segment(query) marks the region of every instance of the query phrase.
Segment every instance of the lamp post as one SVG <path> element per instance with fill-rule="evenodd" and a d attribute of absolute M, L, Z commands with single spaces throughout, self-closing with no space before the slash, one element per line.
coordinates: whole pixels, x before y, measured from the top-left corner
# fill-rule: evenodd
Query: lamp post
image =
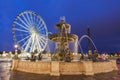
<path fill-rule="evenodd" d="M 15 55 L 19 54 L 18 53 L 18 45 L 17 42 L 14 46 L 15 50 Z"/>

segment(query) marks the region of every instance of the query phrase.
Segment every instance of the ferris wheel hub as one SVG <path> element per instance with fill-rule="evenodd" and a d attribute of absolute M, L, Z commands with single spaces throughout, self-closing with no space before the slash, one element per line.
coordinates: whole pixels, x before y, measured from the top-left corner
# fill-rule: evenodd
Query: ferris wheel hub
<path fill-rule="evenodd" d="M 38 34 L 38 31 L 35 27 L 31 27 L 30 29 L 30 33 L 33 34 Z"/>

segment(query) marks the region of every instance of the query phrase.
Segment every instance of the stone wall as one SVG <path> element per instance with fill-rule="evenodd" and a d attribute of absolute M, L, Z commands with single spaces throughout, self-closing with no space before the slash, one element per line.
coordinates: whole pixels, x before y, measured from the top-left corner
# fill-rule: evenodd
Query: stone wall
<path fill-rule="evenodd" d="M 82 74 L 84 69 L 83 64 L 82 62 L 69 62 L 71 63 L 67 62 L 60 62 L 60 66 L 59 64 L 60 68 L 59 66 L 60 70 L 60 74 L 66 74 L 70 75 L 77 74 Z"/>
<path fill-rule="evenodd" d="M 32 73 L 45 74 L 49 74 L 55 76 L 60 76 L 60 74 L 67 75 L 77 75 L 75 74 L 79 75 L 81 74 L 88 75 L 92 75 L 100 73 L 104 73 L 114 71 L 112 70 L 117 70 L 117 68 L 116 61 L 114 60 L 112 60 L 108 62 L 95 62 L 89 61 L 73 62 L 61 62 L 57 61 L 45 62 L 33 62 L 23 61 L 17 60 L 13 60 L 12 70 L 22 71 Z"/>
<path fill-rule="evenodd" d="M 93 65 L 93 71 L 95 74 L 98 73 L 102 73 L 109 72 L 114 70 L 111 65 L 113 64 L 110 62 L 101 62 L 103 63 L 99 62 L 94 62 Z"/>
<path fill-rule="evenodd" d="M 114 60 L 110 60 L 112 61 L 104 62 L 94 62 L 93 65 L 93 70 L 94 74 L 100 73 L 104 73 L 113 71 L 114 70 L 119 70 L 117 68 L 116 61 Z"/>
<path fill-rule="evenodd" d="M 91 61 L 83 61 L 83 68 L 84 66 L 83 74 L 86 75 L 94 75 L 93 68 L 93 62 Z"/>
<path fill-rule="evenodd" d="M 23 61 L 17 60 L 13 60 L 13 64 L 14 62 L 12 69 L 15 70 L 27 72 L 33 73 L 44 74 L 49 74 L 50 72 L 51 67 L 51 63 L 49 62 L 33 62 Z"/>

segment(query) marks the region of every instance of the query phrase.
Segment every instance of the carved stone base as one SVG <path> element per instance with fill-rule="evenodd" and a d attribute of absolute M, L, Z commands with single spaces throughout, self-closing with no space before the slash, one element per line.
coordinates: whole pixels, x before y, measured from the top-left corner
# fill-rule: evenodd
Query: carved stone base
<path fill-rule="evenodd" d="M 33 62 L 23 61 L 17 60 L 13 60 L 12 70 L 14 70 L 26 72 L 32 73 L 43 74 L 50 74 L 52 76 L 60 76 L 60 74 L 67 75 L 82 75 L 80 74 L 88 75 L 92 75 L 100 73 L 105 73 L 110 72 L 114 70 L 118 70 L 117 68 L 116 61 L 114 60 L 112 60 L 108 62 L 94 62 L 90 61 L 74 62 L 63 62 L 57 61 L 45 62 L 39 61 L 41 62 Z"/>

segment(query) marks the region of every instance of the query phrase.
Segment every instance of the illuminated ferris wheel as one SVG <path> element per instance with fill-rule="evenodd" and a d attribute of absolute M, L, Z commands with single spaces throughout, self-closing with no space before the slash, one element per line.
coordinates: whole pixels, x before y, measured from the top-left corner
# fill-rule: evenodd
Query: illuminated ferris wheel
<path fill-rule="evenodd" d="M 36 50 L 39 52 L 43 51 L 46 48 L 48 40 L 48 33 L 46 25 L 42 18 L 36 13 L 32 11 L 23 11 L 25 12 L 21 12 L 18 16 L 17 15 L 13 23 L 12 30 L 13 36 L 15 43 L 17 43 L 18 44 L 20 49 L 22 49 L 26 52 L 32 52 Z"/>

